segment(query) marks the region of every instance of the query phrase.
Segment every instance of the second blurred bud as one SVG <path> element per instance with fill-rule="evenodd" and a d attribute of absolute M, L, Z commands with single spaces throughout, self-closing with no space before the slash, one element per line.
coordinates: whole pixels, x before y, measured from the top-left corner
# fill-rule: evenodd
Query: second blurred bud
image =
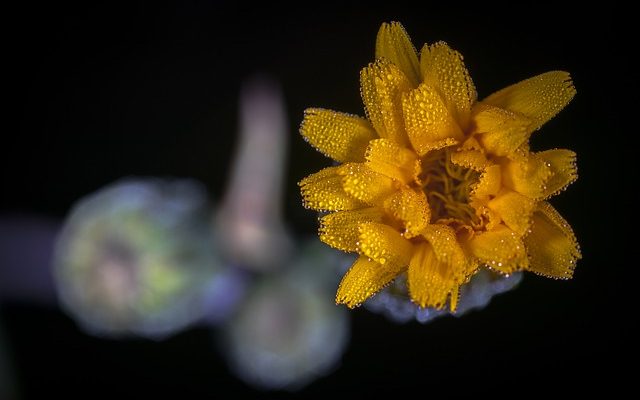
<path fill-rule="evenodd" d="M 293 242 L 283 223 L 282 212 L 283 179 L 288 145 L 288 126 L 281 90 L 276 83 L 266 78 L 253 78 L 244 85 L 240 93 L 239 116 L 239 139 L 232 169 L 222 205 L 216 215 L 215 223 L 218 240 L 223 257 L 238 266 L 256 271 L 265 271 L 276 269 L 284 263 L 290 255 L 293 246 Z"/>

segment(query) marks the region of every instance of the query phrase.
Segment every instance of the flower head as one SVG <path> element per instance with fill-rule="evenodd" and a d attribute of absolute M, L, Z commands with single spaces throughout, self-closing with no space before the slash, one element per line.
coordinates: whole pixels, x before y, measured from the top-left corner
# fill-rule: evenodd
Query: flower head
<path fill-rule="evenodd" d="M 361 91 L 367 118 L 323 109 L 307 109 L 301 127 L 301 134 L 313 147 L 341 164 L 326 168 L 302 180 L 300 184 L 305 208 L 331 212 L 320 219 L 320 239 L 332 247 L 360 255 L 344 277 L 337 292 L 336 301 L 354 308 L 376 293 L 400 274 L 406 273 L 408 294 L 420 307 L 456 308 L 460 287 L 484 267 L 504 275 L 522 270 L 557 279 L 570 279 L 581 252 L 570 226 L 546 200 L 563 189 L 577 178 L 574 152 L 562 149 L 533 152 L 528 147 L 529 136 L 565 107 L 575 94 L 569 74 L 561 71 L 548 72 L 505 88 L 480 101 L 461 55 L 443 42 L 424 46 L 418 55 L 403 27 L 396 22 L 382 25 L 376 40 L 376 60 L 360 71 Z"/>
<path fill-rule="evenodd" d="M 208 221 L 209 207 L 204 187 L 193 180 L 127 179 L 117 182 L 79 200 L 70 213 L 58 238 L 53 259 L 57 289 L 62 305 L 83 328 L 96 335 L 115 337 L 134 335 L 158 339 L 178 331 L 211 313 L 203 300 L 217 292 L 212 290 L 226 277 L 211 243 Z M 212 311 L 221 313 L 225 306 L 219 306 Z"/>

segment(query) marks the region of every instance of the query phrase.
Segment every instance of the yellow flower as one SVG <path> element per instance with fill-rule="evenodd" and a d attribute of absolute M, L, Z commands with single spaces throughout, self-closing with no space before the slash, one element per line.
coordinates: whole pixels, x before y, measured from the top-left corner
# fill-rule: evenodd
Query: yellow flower
<path fill-rule="evenodd" d="M 503 274 L 524 270 L 555 279 L 571 279 L 576 262 L 581 256 L 576 239 L 569 225 L 546 200 L 577 179 L 575 152 L 561 149 L 531 152 L 528 145 L 529 136 L 565 107 L 575 94 L 569 74 L 561 71 L 548 72 L 505 88 L 480 101 L 461 55 L 443 42 L 423 46 L 419 56 L 402 26 L 394 22 L 382 25 L 376 40 L 376 60 L 361 71 L 361 92 L 367 118 L 323 109 L 307 109 L 301 127 L 301 134 L 314 148 L 341 164 L 314 173 L 299 183 L 306 208 L 333 212 L 320 218 L 319 238 L 332 247 L 360 255 L 344 277 L 337 292 L 336 301 L 355 308 L 399 275 L 406 272 L 408 293 L 417 306 L 455 309 L 460 288 L 482 267 Z"/>

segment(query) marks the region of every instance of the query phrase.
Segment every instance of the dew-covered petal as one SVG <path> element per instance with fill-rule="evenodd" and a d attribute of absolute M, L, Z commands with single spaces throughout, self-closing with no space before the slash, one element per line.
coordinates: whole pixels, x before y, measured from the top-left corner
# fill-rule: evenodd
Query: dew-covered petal
<path fill-rule="evenodd" d="M 433 307 L 439 309 L 444 307 L 450 294 L 458 285 L 449 265 L 438 258 L 431 244 L 426 242 L 423 242 L 416 245 L 416 249 L 409 265 L 407 276 L 408 289 L 412 300 L 421 307 Z"/>
<path fill-rule="evenodd" d="M 339 286 L 336 296 L 336 304 L 344 304 L 351 308 L 356 307 L 375 294 L 395 278 L 400 273 L 404 271 L 407 267 L 399 267 L 393 264 L 388 264 L 382 265 L 373 261 L 365 256 L 360 256 L 354 263 L 343 278 Z"/>
<path fill-rule="evenodd" d="M 386 59 L 380 59 L 362 70 L 360 75 L 361 85 L 361 94 L 367 115 L 377 133 L 380 137 L 390 139 L 401 145 L 405 146 L 409 144 L 405 130 L 401 104 L 402 95 L 412 89 L 411 83 L 399 68 Z"/>
<path fill-rule="evenodd" d="M 367 204 L 372 205 L 382 204 L 384 199 L 396 191 L 400 184 L 389 177 L 373 170 L 363 163 L 349 163 L 343 165 L 338 172 L 342 177 L 342 184 L 345 192 L 351 196 Z"/>
<path fill-rule="evenodd" d="M 546 184 L 551 175 L 551 169 L 546 163 L 534 154 L 530 154 L 527 158 L 520 160 L 506 160 L 503 165 L 502 172 L 502 181 L 504 186 L 531 198 L 538 199 L 543 197 L 546 189 Z"/>
<path fill-rule="evenodd" d="M 502 188 L 502 174 L 500 165 L 489 165 L 481 174 L 477 184 L 474 186 L 470 195 L 470 205 L 476 210 L 476 214 L 482 217 L 486 224 L 485 229 L 491 230 L 501 223 L 501 218 L 499 214 L 488 207 L 488 203 L 498 195 Z"/>
<path fill-rule="evenodd" d="M 443 41 L 430 46 L 425 44 L 421 52 L 421 69 L 424 83 L 436 89 L 444 101 L 451 114 L 464 131 L 467 127 L 472 107 L 476 100 L 477 94 L 471 78 L 464 64 L 462 54 L 452 49 Z"/>
<path fill-rule="evenodd" d="M 356 210 L 341 211 L 323 216 L 320 220 L 319 236 L 321 241 L 337 249 L 349 252 L 354 252 L 358 250 L 359 230 L 359 224 L 366 222 L 379 222 L 382 220 L 384 213 L 380 208 L 368 207 Z"/>
<path fill-rule="evenodd" d="M 572 277 L 576 262 L 581 256 L 579 246 L 575 236 L 568 222 L 548 203 L 542 201 L 534 214 L 530 233 L 525 237 L 524 242 L 528 252 L 530 261 L 527 269 L 539 275 L 559 279 L 568 279 Z"/>
<path fill-rule="evenodd" d="M 376 41 L 376 58 L 384 58 L 388 60 L 398 67 L 404 74 L 415 88 L 421 80 L 420 67 L 416 50 L 404 28 L 399 22 L 392 22 L 390 23 L 383 23 L 378 33 Z"/>
<path fill-rule="evenodd" d="M 551 175 L 546 182 L 546 186 L 542 196 L 547 198 L 552 196 L 563 190 L 577 179 L 576 153 L 572 151 L 564 149 L 554 149 L 536 153 L 536 156 L 545 163 L 551 169 Z"/>
<path fill-rule="evenodd" d="M 501 167 L 498 165 L 492 165 L 485 168 L 471 194 L 472 201 L 480 201 L 484 202 L 497 195 L 502 186 L 502 176 Z"/>
<path fill-rule="evenodd" d="M 495 198 L 488 202 L 488 207 L 499 215 L 504 224 L 519 235 L 522 236 L 527 232 L 531 223 L 531 217 L 536 205 L 536 201 L 528 197 L 516 192 L 507 189 L 500 192 Z"/>
<path fill-rule="evenodd" d="M 421 233 L 432 246 L 438 260 L 448 265 L 451 270 L 451 274 L 456 277 L 457 281 L 460 282 L 466 277 L 467 271 L 467 258 L 460 244 L 457 239 L 456 232 L 450 226 L 442 224 L 429 224 Z"/>
<path fill-rule="evenodd" d="M 426 196 L 423 190 L 414 190 L 408 187 L 403 187 L 384 201 L 383 208 L 396 219 L 402 221 L 405 230 L 404 235 L 408 239 L 416 236 L 428 225 L 430 218 L 430 211 Z"/>
<path fill-rule="evenodd" d="M 370 122 L 358 116 L 319 108 L 310 108 L 305 111 L 303 121 L 300 128 L 300 132 L 305 140 L 310 143 L 313 147 L 325 155 L 339 162 L 359 162 L 363 161 L 368 142 L 377 137 Z"/>
<path fill-rule="evenodd" d="M 367 147 L 366 154 L 367 166 L 371 169 L 403 183 L 407 184 L 414 180 L 416 165 L 419 161 L 415 153 L 408 149 L 399 145 L 393 141 L 388 139 L 377 139 L 371 141 Z"/>
<path fill-rule="evenodd" d="M 475 136 L 487 153 L 499 156 L 512 156 L 520 146 L 529 139 L 531 121 L 522 115 L 499 108 L 483 104 L 475 107 L 473 118 Z"/>
<path fill-rule="evenodd" d="M 518 235 L 510 229 L 503 225 L 500 225 L 494 229 L 475 235 L 468 243 L 468 247 L 472 255 L 488 267 L 502 273 L 508 274 L 526 267 L 527 263 L 527 256 L 525 251 L 525 247 Z"/>
<path fill-rule="evenodd" d="M 463 167 L 472 169 L 477 171 L 481 171 L 485 169 L 489 164 L 489 162 L 485 155 L 482 151 L 473 149 L 463 150 L 465 149 L 458 149 L 460 150 L 451 153 L 450 157 L 452 163 Z"/>
<path fill-rule="evenodd" d="M 405 125 L 410 142 L 418 154 L 423 155 L 429 151 L 456 144 L 464 137 L 460 128 L 450 113 L 442 99 L 435 89 L 425 84 L 421 84 L 417 89 L 405 94 L 402 100 L 402 105 Z"/>
<path fill-rule="evenodd" d="M 407 266 L 411 257 L 413 250 L 413 246 L 410 241 L 401 236 L 401 234 L 393 228 L 385 224 L 370 222 L 360 224 L 359 248 L 362 254 L 383 265 L 394 265 L 398 267 Z"/>
<path fill-rule="evenodd" d="M 537 129 L 561 111 L 571 100 L 576 92 L 569 73 L 562 71 L 551 71 L 525 80 L 498 91 L 482 101 L 484 103 L 521 114 L 532 121 L 531 130 Z"/>
<path fill-rule="evenodd" d="M 483 171 L 486 167 L 490 165 L 490 161 L 487 158 L 483 148 L 477 140 L 472 136 L 467 138 L 458 149 L 450 154 L 451 163 L 478 171 Z"/>
<path fill-rule="evenodd" d="M 328 167 L 303 179 L 299 183 L 303 200 L 304 207 L 320 211 L 332 211 L 349 210 L 366 206 L 362 202 L 353 197 L 346 192 L 343 187 L 343 176 L 339 174 L 340 167 Z"/>

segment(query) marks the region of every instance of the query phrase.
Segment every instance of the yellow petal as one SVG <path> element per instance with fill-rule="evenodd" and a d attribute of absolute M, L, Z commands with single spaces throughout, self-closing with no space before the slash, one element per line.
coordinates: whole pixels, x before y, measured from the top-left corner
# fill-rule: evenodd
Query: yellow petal
<path fill-rule="evenodd" d="M 450 294 L 457 285 L 449 265 L 439 260 L 431 244 L 424 242 L 417 245 L 414 255 L 411 260 L 408 268 L 407 281 L 410 295 L 412 300 L 421 307 L 432 307 L 440 309 L 444 307 Z"/>
<path fill-rule="evenodd" d="M 560 71 L 552 71 L 531 78 L 505 88 L 491 95 L 482 102 L 524 115 L 532 121 L 531 131 L 537 129 L 561 111 L 571 100 L 576 92 L 568 72 Z"/>
<path fill-rule="evenodd" d="M 460 166 L 472 169 L 478 171 L 482 171 L 490 164 L 483 152 L 479 150 L 472 149 L 468 150 L 460 149 L 458 151 L 452 152 L 450 156 L 452 163 Z"/>
<path fill-rule="evenodd" d="M 320 219 L 319 238 L 326 244 L 337 249 L 349 252 L 354 252 L 358 250 L 359 230 L 359 224 L 366 222 L 380 222 L 383 217 L 383 213 L 382 209 L 370 207 L 349 211 L 341 211 L 326 215 Z"/>
<path fill-rule="evenodd" d="M 362 253 L 376 262 L 382 265 L 407 266 L 411 257 L 413 250 L 413 246 L 410 241 L 401 236 L 395 229 L 385 224 L 371 222 L 360 224 L 360 228 L 359 246 Z"/>
<path fill-rule="evenodd" d="M 353 161 L 358 162 L 363 161 L 365 152 L 368 142 L 377 136 L 370 123 L 366 119 L 353 115 L 322 109 L 312 108 L 305 110 L 303 121 L 300 128 L 300 132 L 306 141 L 323 154 L 339 162 Z"/>
<path fill-rule="evenodd" d="M 500 190 L 502 185 L 502 178 L 501 167 L 498 165 L 492 165 L 486 168 L 485 168 L 477 184 L 474 188 L 471 196 L 473 200 L 479 200 L 483 202 L 487 201 L 492 197 L 496 196 Z"/>
<path fill-rule="evenodd" d="M 428 225 L 430 218 L 430 210 L 428 205 L 426 196 L 423 190 L 414 190 L 407 187 L 401 189 L 385 200 L 383 207 L 389 213 L 402 222 L 405 230 L 404 235 L 408 239 L 416 236 Z"/>
<path fill-rule="evenodd" d="M 415 153 L 403 147 L 388 139 L 377 139 L 371 141 L 366 151 L 367 166 L 371 169 L 401 182 L 407 184 L 414 180 L 416 165 L 418 159 Z"/>
<path fill-rule="evenodd" d="M 421 84 L 417 89 L 405 94 L 402 100 L 402 105 L 406 130 L 413 148 L 422 156 L 429 151 L 455 144 L 464 137 L 458 125 L 451 115 L 442 99 L 434 89 L 425 84 Z"/>
<path fill-rule="evenodd" d="M 499 108 L 486 105 L 481 105 L 476 108 L 473 120 L 477 137 L 487 153 L 499 156 L 509 156 L 515 153 L 520 146 L 527 141 L 529 134 L 529 128 L 531 121 L 527 118 L 521 115 Z"/>
<path fill-rule="evenodd" d="M 458 149 L 450 154 L 451 163 L 478 171 L 483 171 L 490 163 L 486 156 L 482 147 L 475 137 L 472 136 L 467 138 Z"/>
<path fill-rule="evenodd" d="M 527 231 L 531 223 L 531 217 L 536 205 L 536 201 L 528 197 L 508 189 L 504 190 L 488 203 L 488 207 L 499 215 L 505 225 L 522 237 Z"/>
<path fill-rule="evenodd" d="M 448 265 L 451 270 L 451 276 L 455 277 L 460 284 L 466 277 L 467 271 L 467 258 L 461 246 L 458 241 L 454 229 L 447 225 L 441 224 L 430 224 L 422 232 L 422 234 L 432 246 L 435 253 L 436 258 L 440 261 Z"/>
<path fill-rule="evenodd" d="M 538 199 L 542 197 L 544 193 L 546 183 L 551 175 L 551 170 L 544 161 L 540 159 L 534 154 L 529 154 L 528 158 L 521 160 L 506 160 L 502 169 L 502 177 L 504 186 L 531 198 Z"/>
<path fill-rule="evenodd" d="M 405 75 L 414 87 L 418 85 L 421 79 L 420 72 L 420 68 L 416 50 L 412 44 L 410 38 L 401 24 L 397 22 L 383 23 L 378 33 L 376 43 L 376 58 L 386 58 L 398 67 Z"/>
<path fill-rule="evenodd" d="M 502 224 L 502 220 L 499 214 L 491 209 L 487 206 L 479 203 L 474 203 L 473 206 L 476 211 L 476 215 L 482 218 L 484 224 L 484 228 L 488 231 L 492 230 Z"/>
<path fill-rule="evenodd" d="M 399 184 L 389 177 L 371 169 L 365 164 L 359 163 L 345 164 L 340 168 L 339 173 L 342 177 L 342 182 L 345 192 L 357 199 L 367 204 L 373 205 L 382 204 L 385 198 L 392 194 L 397 188 Z"/>
<path fill-rule="evenodd" d="M 485 169 L 480 177 L 478 182 L 473 189 L 470 198 L 470 205 L 476 210 L 476 214 L 481 217 L 485 221 L 487 230 L 491 230 L 501 223 L 501 219 L 498 213 L 488 207 L 489 201 L 495 197 L 500 191 L 502 187 L 502 174 L 500 165 L 491 165 Z"/>
<path fill-rule="evenodd" d="M 405 131 L 401 105 L 402 94 L 412 89 L 411 84 L 401 70 L 386 59 L 380 59 L 363 69 L 360 74 L 361 86 L 361 93 L 367 114 L 373 126 L 380 137 L 390 139 L 403 146 L 409 145 Z"/>
<path fill-rule="evenodd" d="M 452 289 L 450 299 L 450 311 L 455 313 L 460 296 L 460 285 L 457 285 Z"/>
<path fill-rule="evenodd" d="M 430 46 L 426 45 L 422 48 L 420 63 L 424 83 L 436 89 L 444 101 L 451 114 L 463 130 L 466 130 L 469 120 L 471 109 L 477 97 L 474 85 L 464 64 L 462 55 L 443 42 L 440 42 Z"/>
<path fill-rule="evenodd" d="M 536 153 L 536 156 L 544 162 L 551 169 L 551 176 L 546 182 L 546 187 L 543 192 L 543 197 L 547 198 L 554 195 L 563 190 L 570 184 L 577 179 L 576 153 L 572 151 L 564 149 L 555 149 Z"/>
<path fill-rule="evenodd" d="M 508 274 L 526 267 L 527 263 L 527 258 L 524 245 L 517 234 L 502 224 L 494 229 L 475 236 L 468 242 L 468 247 L 472 255 L 476 257 L 479 261 L 490 268 L 502 273 Z"/>
<path fill-rule="evenodd" d="M 538 209 L 534 214 L 530 233 L 524 240 L 529 256 L 530 262 L 528 270 L 540 275 L 558 279 L 568 279 L 572 277 L 576 262 L 581 256 L 579 246 L 570 226 L 550 204 L 544 202 L 539 204 Z"/>
<path fill-rule="evenodd" d="M 381 265 L 371 260 L 365 256 L 360 256 L 354 263 L 343 278 L 339 286 L 336 296 L 336 304 L 344 304 L 351 308 L 356 307 L 375 294 L 395 278 L 399 273 L 403 272 L 405 268 L 399 268 L 393 265 Z"/>
<path fill-rule="evenodd" d="M 299 182 L 303 199 L 303 203 L 304 207 L 320 211 L 333 211 L 348 210 L 363 207 L 363 203 L 345 192 L 342 182 L 343 178 L 339 173 L 341 167 L 329 167 L 307 177 Z"/>

